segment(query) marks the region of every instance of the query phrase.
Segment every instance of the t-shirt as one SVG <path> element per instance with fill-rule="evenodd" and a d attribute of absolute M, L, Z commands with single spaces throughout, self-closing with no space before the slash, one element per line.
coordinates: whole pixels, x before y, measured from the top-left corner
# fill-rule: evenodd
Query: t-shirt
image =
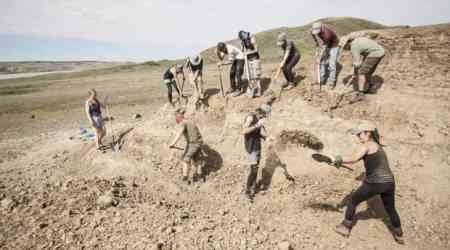
<path fill-rule="evenodd" d="M 247 153 L 257 152 L 261 152 L 261 138 L 262 140 L 261 128 L 258 128 L 249 133 L 244 135 L 244 143 Z M 247 119 L 251 119 L 250 123 L 246 125 L 247 128 L 255 125 L 258 121 L 258 120 L 254 114 L 250 114 L 247 118 Z"/>
<path fill-rule="evenodd" d="M 226 46 L 228 52 L 228 56 L 230 60 L 244 60 L 244 55 L 242 51 L 236 47 L 228 44 Z"/>
<path fill-rule="evenodd" d="M 202 137 L 198 128 L 192 121 L 186 120 L 180 125 L 183 127 L 183 133 L 188 144 L 202 144 L 203 142 Z"/>
<path fill-rule="evenodd" d="M 335 32 L 327 27 L 326 28 L 325 26 L 321 28 L 321 32 L 317 35 L 322 41 L 324 45 L 328 48 L 334 48 L 338 46 L 339 42 L 339 40 Z M 312 35 L 317 45 L 319 44 L 315 35 Z"/>
<path fill-rule="evenodd" d="M 370 39 L 365 37 L 358 37 L 360 38 L 355 38 L 351 43 L 351 48 L 350 50 L 352 55 L 353 63 L 353 64 L 357 66 L 361 65 L 362 62 L 361 57 L 374 58 L 379 58 L 384 56 L 385 55 L 385 51 L 383 47 L 373 40 Z"/>

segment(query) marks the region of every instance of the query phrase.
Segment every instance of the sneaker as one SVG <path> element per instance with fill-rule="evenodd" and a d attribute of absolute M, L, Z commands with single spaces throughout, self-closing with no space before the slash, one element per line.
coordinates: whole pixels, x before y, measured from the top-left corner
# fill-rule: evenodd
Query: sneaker
<path fill-rule="evenodd" d="M 350 233 L 350 228 L 345 225 L 342 223 L 338 224 L 335 228 L 334 231 L 344 237 L 349 237 Z"/>
<path fill-rule="evenodd" d="M 395 240 L 398 244 L 403 244 L 401 245 L 405 244 L 403 237 L 403 233 L 401 228 L 393 228 L 392 230 L 392 234 Z"/>
<path fill-rule="evenodd" d="M 231 95 L 233 97 L 237 97 L 241 95 L 241 91 L 239 90 L 234 91 Z"/>
<path fill-rule="evenodd" d="M 295 85 L 291 83 L 289 84 L 285 87 L 284 86 L 284 90 L 289 90 L 294 88 L 295 86 Z"/>

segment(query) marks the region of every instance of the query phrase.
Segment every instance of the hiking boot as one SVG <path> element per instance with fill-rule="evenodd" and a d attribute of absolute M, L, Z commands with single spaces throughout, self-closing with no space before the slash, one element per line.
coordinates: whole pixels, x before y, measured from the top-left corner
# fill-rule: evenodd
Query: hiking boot
<path fill-rule="evenodd" d="M 253 203 L 254 199 L 254 193 L 250 190 L 247 189 L 245 192 L 245 195 L 248 200 L 252 203 Z"/>
<path fill-rule="evenodd" d="M 398 228 L 393 228 L 392 230 L 392 234 L 395 240 L 398 244 L 403 244 L 401 245 L 405 244 L 403 237 L 403 232 L 401 228 L 400 227 Z"/>
<path fill-rule="evenodd" d="M 344 220 L 343 222 L 339 224 L 335 227 L 334 231 L 342 236 L 347 237 L 349 237 L 350 233 L 351 226 L 351 222 L 349 223 L 348 221 Z"/>

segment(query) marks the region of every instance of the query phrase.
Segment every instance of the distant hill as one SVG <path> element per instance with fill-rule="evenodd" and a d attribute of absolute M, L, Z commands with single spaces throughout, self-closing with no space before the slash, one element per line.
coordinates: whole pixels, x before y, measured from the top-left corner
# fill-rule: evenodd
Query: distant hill
<path fill-rule="evenodd" d="M 280 32 L 286 32 L 289 38 L 295 42 L 303 55 L 311 53 L 314 45 L 313 40 L 310 34 L 311 23 L 306 25 L 297 27 L 283 27 L 260 32 L 255 34 L 258 45 L 264 61 L 270 61 L 279 60 L 281 54 L 280 50 L 276 45 L 276 41 L 277 37 Z M 319 20 L 337 32 L 339 36 L 355 31 L 373 29 L 384 29 L 389 27 L 377 23 L 362 19 L 346 17 L 341 17 L 337 18 L 325 18 Z M 215 46 L 206 50 L 201 53 L 207 63 L 217 62 L 217 57 L 214 52 Z M 233 43 L 237 45 L 240 43 L 236 39 L 231 41 Z"/>
<path fill-rule="evenodd" d="M 92 61 L 19 61 L 15 62 L 0 62 L 0 74 L 8 74 L 31 73 L 45 72 L 66 71 L 77 71 L 104 68 L 112 67 L 122 65 L 128 65 L 134 63 L 124 62 L 114 62 Z"/>

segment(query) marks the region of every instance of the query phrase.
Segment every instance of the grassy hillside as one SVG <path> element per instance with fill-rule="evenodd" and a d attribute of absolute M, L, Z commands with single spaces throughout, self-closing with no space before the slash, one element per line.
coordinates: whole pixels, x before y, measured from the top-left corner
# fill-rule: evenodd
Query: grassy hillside
<path fill-rule="evenodd" d="M 268 62 L 279 60 L 281 54 L 280 50 L 276 45 L 276 41 L 277 37 L 280 32 L 287 32 L 289 39 L 293 40 L 301 51 L 302 55 L 310 55 L 314 47 L 314 43 L 310 33 L 311 23 L 306 25 L 297 27 L 283 27 L 262 32 L 255 34 L 258 45 L 262 54 L 263 61 Z M 378 29 L 389 28 L 386 26 L 362 19 L 343 17 L 341 18 L 328 18 L 319 20 L 329 27 L 336 31 L 339 36 L 341 36 L 354 31 L 372 29 Z M 217 57 L 214 52 L 214 46 L 202 52 L 202 55 L 205 59 L 207 63 L 217 62 Z M 237 45 L 240 43 L 236 40 L 228 41 Z"/>

